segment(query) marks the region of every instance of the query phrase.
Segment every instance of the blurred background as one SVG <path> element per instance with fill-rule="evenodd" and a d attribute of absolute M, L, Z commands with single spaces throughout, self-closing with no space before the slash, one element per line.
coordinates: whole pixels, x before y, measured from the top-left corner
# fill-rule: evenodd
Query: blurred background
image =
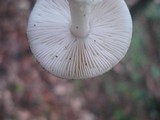
<path fill-rule="evenodd" d="M 39 64 L 35 60 L 29 48 L 26 33 L 27 20 L 32 9 L 35 3 L 35 0 L 0 0 L 0 120 L 160 120 L 160 0 L 125 0 L 130 10 L 133 20 L 134 28 L 132 41 L 128 52 L 124 59 L 110 71 L 103 75 L 92 79 L 84 80 L 66 80 L 55 77 L 43 70 Z"/>

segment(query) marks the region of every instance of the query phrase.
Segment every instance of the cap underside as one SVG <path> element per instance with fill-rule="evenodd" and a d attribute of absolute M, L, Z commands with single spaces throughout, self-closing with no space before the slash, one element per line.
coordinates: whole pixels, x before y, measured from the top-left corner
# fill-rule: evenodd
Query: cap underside
<path fill-rule="evenodd" d="M 81 79 L 93 77 L 100 75 L 111 69 L 114 66 L 123 58 L 127 51 L 130 44 L 132 33 L 132 23 L 130 14 L 128 8 L 123 0 L 104 0 L 100 3 L 95 6 L 91 14 L 90 23 L 91 30 L 89 34 L 86 38 L 77 38 L 71 34 L 70 30 L 71 20 L 70 16 L 69 7 L 67 0 L 39 0 L 36 4 L 31 14 L 28 25 L 27 32 L 31 49 L 34 55 L 41 65 L 47 70 L 51 73 L 59 77 L 69 79 Z"/>

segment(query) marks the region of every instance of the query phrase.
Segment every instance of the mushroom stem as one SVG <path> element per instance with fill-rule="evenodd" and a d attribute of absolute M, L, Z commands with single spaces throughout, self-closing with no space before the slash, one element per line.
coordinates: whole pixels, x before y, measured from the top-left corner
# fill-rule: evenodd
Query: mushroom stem
<path fill-rule="evenodd" d="M 98 2 L 102 0 L 68 0 L 70 9 L 71 19 L 72 23 L 71 24 L 71 29 L 70 29 L 72 34 L 77 37 L 85 37 L 89 34 L 90 30 L 89 20 L 91 11 L 91 9 L 93 6 L 94 5 Z"/>

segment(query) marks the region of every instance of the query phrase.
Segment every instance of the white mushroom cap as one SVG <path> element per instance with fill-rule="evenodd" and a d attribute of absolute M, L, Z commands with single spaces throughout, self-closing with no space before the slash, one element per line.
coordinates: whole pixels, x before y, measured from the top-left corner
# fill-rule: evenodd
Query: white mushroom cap
<path fill-rule="evenodd" d="M 131 41 L 132 31 L 132 22 L 130 14 L 124 0 L 103 0 L 99 3 L 95 5 L 91 12 L 90 21 L 89 21 L 91 30 L 90 28 L 89 34 L 85 37 L 77 37 L 72 34 L 70 30 L 71 20 L 69 4 L 67 0 L 38 0 L 31 14 L 28 25 L 27 32 L 31 49 L 34 55 L 41 65 L 47 70 L 54 75 L 62 78 L 71 79 L 81 79 L 93 77 L 100 75 L 111 69 L 114 66 L 124 57 L 129 47 Z"/>

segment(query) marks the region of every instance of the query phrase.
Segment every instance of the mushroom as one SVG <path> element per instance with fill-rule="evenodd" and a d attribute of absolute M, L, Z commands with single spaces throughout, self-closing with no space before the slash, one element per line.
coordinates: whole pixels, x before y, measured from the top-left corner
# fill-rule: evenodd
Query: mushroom
<path fill-rule="evenodd" d="M 31 13 L 28 24 L 27 33 L 31 50 L 39 63 L 48 71 L 54 75 L 62 78 L 71 79 L 81 79 L 90 78 L 101 75 L 109 70 L 117 64 L 125 55 L 129 47 L 131 41 L 132 31 L 132 22 L 130 14 L 127 6 L 124 0 L 38 0 L 35 5 Z"/>

